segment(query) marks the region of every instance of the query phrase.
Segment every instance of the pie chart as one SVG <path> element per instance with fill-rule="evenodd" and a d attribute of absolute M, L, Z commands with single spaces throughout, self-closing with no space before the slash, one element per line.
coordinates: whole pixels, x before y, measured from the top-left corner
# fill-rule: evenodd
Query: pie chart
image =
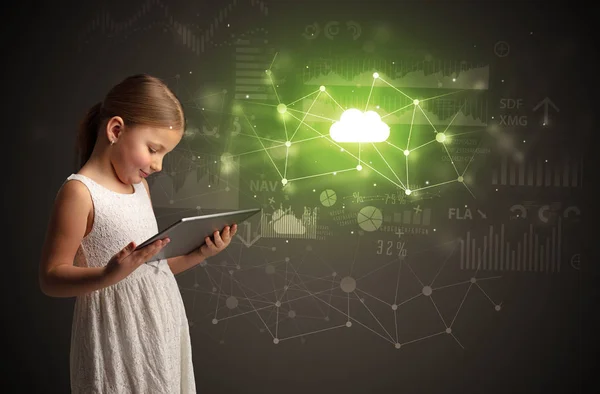
<path fill-rule="evenodd" d="M 322 205 L 326 207 L 330 207 L 334 205 L 337 200 L 336 192 L 330 189 L 327 189 L 320 193 L 320 201 Z"/>
<path fill-rule="evenodd" d="M 382 222 L 382 212 L 378 208 L 371 206 L 366 206 L 359 211 L 357 215 L 357 222 L 360 228 L 366 231 L 372 232 L 377 230 L 381 226 Z"/>

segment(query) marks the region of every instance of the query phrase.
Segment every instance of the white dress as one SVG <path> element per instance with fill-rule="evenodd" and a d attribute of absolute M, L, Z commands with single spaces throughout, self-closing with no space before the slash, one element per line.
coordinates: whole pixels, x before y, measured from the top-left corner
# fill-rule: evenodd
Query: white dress
<path fill-rule="evenodd" d="M 70 379 L 72 393 L 100 394 L 119 393 L 168 394 L 196 392 L 188 322 L 182 298 L 175 278 L 165 259 L 143 264 L 127 277 L 114 285 L 77 297 L 75 303 L 72 326 L 70 360 Z M 81 181 L 90 191 L 94 208 L 94 218 L 92 230 L 82 241 L 75 259 L 75 266 L 99 267 L 106 265 L 111 258 L 133 240 L 138 245 L 157 232 L 158 228 L 150 199 L 143 183 L 134 185 L 135 192 L 131 194 L 116 193 L 80 174 L 72 174 L 65 182 L 72 180 Z"/>

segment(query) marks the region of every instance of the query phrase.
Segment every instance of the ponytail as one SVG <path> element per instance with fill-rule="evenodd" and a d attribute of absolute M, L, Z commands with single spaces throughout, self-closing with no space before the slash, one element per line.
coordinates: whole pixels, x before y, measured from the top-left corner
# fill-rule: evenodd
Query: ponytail
<path fill-rule="evenodd" d="M 97 138 L 98 131 L 101 121 L 102 103 L 100 102 L 91 107 L 79 126 L 76 149 L 76 159 L 78 159 L 77 168 L 80 169 L 90 158 L 94 148 Z"/>

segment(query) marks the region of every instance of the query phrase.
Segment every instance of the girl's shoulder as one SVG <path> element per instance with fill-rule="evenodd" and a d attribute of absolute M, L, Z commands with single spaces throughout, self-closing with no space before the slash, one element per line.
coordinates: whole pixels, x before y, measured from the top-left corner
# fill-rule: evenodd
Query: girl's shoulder
<path fill-rule="evenodd" d="M 75 208 L 77 207 L 91 209 L 92 203 L 91 195 L 88 186 L 78 178 L 72 178 L 66 180 L 59 189 L 57 196 L 55 200 L 55 204 L 66 204 Z"/>

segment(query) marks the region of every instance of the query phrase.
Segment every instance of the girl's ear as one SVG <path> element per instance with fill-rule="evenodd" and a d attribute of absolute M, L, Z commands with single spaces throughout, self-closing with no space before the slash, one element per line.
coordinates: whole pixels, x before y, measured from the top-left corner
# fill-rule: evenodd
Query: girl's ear
<path fill-rule="evenodd" d="M 109 142 L 112 141 L 116 142 L 120 136 L 120 135 L 124 128 L 124 122 L 122 118 L 118 116 L 114 116 L 107 121 L 105 132 L 107 138 Z"/>

